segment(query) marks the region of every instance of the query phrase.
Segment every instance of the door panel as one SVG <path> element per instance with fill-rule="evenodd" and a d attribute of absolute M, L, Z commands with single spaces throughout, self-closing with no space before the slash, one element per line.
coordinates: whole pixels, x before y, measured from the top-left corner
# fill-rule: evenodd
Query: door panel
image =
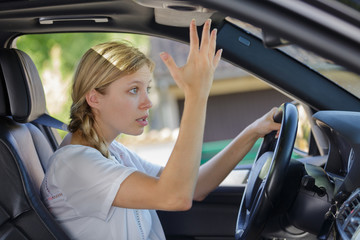
<path fill-rule="evenodd" d="M 191 210 L 183 212 L 174 212 L 158 211 L 158 214 L 165 232 L 167 239 L 173 240 L 178 239 L 204 239 L 202 240 L 211 239 L 211 240 L 218 239 L 234 239 L 235 226 L 238 212 L 243 192 L 244 192 L 244 186 L 239 187 L 219 187 L 213 192 L 202 202 L 194 202 Z"/>

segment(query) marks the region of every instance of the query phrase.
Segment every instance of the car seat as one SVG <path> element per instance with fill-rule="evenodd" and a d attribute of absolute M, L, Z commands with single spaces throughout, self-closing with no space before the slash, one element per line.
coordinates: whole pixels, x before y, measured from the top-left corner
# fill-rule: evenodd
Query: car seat
<path fill-rule="evenodd" d="M 44 170 L 48 159 L 54 150 L 46 136 L 31 122 L 46 112 L 44 91 L 36 67 L 28 55 L 18 49 L 0 49 L 0 148 L 0 239 L 69 239 L 63 230 L 54 219 L 42 202 L 40 196 L 40 186 L 44 176 Z"/>

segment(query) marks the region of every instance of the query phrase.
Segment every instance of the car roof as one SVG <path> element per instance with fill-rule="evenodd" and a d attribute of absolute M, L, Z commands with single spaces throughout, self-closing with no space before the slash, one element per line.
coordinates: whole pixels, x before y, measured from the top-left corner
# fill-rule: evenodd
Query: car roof
<path fill-rule="evenodd" d="M 211 0 L 174 1 L 168 0 L 132 0 L 100 1 L 90 0 L 84 1 L 54 0 L 48 1 L 36 0 L 34 1 L 0 1 L 0 28 L 4 31 L 11 31 L 6 34 L 2 33 L 1 40 L 8 38 L 9 34 L 57 31 L 112 31 L 135 32 L 161 36 L 173 37 L 180 40 L 186 40 L 185 33 L 177 28 L 161 26 L 155 22 L 156 13 L 159 16 L 159 8 L 171 10 L 169 6 L 174 9 L 176 5 L 203 6 L 207 9 L 222 10 L 222 18 L 227 15 L 249 22 L 263 29 L 274 36 L 284 38 L 331 59 L 360 74 L 360 14 L 356 10 L 334 1 L 323 1 L 319 0 L 309 1 L 247 1 L 229 0 L 225 1 Z M 199 11 L 190 11 L 193 16 L 204 14 L 203 8 Z M 163 22 L 171 22 L 175 15 L 171 13 Z M 44 24 L 45 20 L 58 19 L 52 24 Z M 91 20 L 96 18 L 108 20 L 106 22 Z M 159 2 L 163 2 L 163 6 L 159 7 Z"/>
<path fill-rule="evenodd" d="M 178 1 L 172 0 L 116 0 L 110 1 L 88 0 L 43 0 L 23 1 L 0 1 L 0 46 L 5 47 L 10 47 L 13 39 L 22 34 L 61 32 L 95 31 L 106 32 L 123 32 L 138 33 L 168 38 L 184 42 L 188 42 L 188 30 L 186 22 L 193 17 L 197 19 L 204 19 L 208 12 L 212 12 L 213 27 L 220 29 L 219 34 L 225 21 L 225 17 L 230 16 L 254 24 L 275 39 L 284 39 L 308 49 L 340 64 L 355 72 L 360 73 L 360 41 L 359 32 L 360 20 L 356 11 L 343 5 L 339 5 L 331 1 L 273 1 L 229 0 L 225 1 L 209 0 Z M 358 99 L 316 73 L 300 65 L 298 72 L 304 72 L 303 76 L 297 76 L 289 71 L 276 75 L 272 69 L 271 58 L 286 64 L 292 64 L 285 57 L 275 51 L 267 51 L 260 41 L 259 48 L 262 60 L 250 65 L 249 58 L 245 58 L 241 53 L 237 54 L 231 53 L 231 49 L 224 51 L 224 58 L 233 63 L 242 67 L 268 82 L 285 93 L 302 100 L 317 110 L 326 109 L 360 110 L 360 104 Z M 188 17 L 174 19 L 177 11 L 182 5 L 191 6 Z M 221 40 L 224 48 L 228 47 L 230 40 L 224 35 Z M 336 28 L 340 22 L 354 31 L 343 31 L 340 27 Z M 159 16 L 164 9 L 168 11 L 160 21 Z M 307 10 L 315 11 L 318 15 L 307 14 Z M 333 98 L 329 94 L 341 99 L 341 103 Z M 180 26 L 173 26 L 176 22 L 180 22 Z M 269 48 L 272 43 L 264 42 Z M 180 10 L 184 14 L 185 10 L 189 10 L 185 8 Z M 321 94 L 318 89 L 324 89 Z M 165 4 L 158 5 L 160 1 Z M 201 25 L 201 20 L 197 23 Z"/>
<path fill-rule="evenodd" d="M 219 9 L 228 15 L 253 24 L 268 32 L 275 37 L 283 38 L 330 59 L 350 69 L 355 72 L 360 73 L 360 15 L 359 11 L 360 7 L 359 3 L 353 8 L 347 6 L 336 1 L 330 0 L 297 1 L 297 0 L 241 1 L 193 0 L 198 3 L 210 8 Z M 355 4 L 359 1 L 348 1 Z"/>
<path fill-rule="evenodd" d="M 154 9 L 142 6 L 131 0 L 111 1 L 70 1 L 65 0 L 61 1 L 9 1 L 0 3 L 0 28 L 2 31 L 0 40 L 3 45 L 9 44 L 9 40 L 19 34 L 59 32 L 94 31 L 123 32 L 141 33 L 160 36 L 164 35 L 164 31 L 168 37 L 174 35 L 174 37 L 186 40 L 187 30 L 184 26 L 184 32 L 179 28 L 160 26 L 155 22 Z M 43 20 L 54 20 L 52 24 L 46 24 Z M 96 19 L 105 19 L 108 21 L 96 21 Z"/>

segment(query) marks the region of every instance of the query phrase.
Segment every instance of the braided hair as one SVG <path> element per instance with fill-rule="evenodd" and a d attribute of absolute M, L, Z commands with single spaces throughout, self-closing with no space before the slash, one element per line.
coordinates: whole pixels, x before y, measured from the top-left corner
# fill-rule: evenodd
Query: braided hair
<path fill-rule="evenodd" d="M 107 42 L 95 46 L 88 50 L 82 57 L 75 73 L 72 89 L 72 102 L 70 113 L 70 122 L 67 129 L 72 133 L 79 132 L 82 138 L 86 140 L 90 146 L 100 151 L 103 156 L 109 157 L 109 152 L 104 137 L 96 131 L 96 122 L 95 117 L 91 108 L 86 101 L 86 94 L 94 89 L 104 95 L 106 89 L 111 83 L 125 75 L 134 73 L 146 64 L 152 72 L 154 68 L 154 63 L 136 48 L 132 46 L 127 42 Z"/>

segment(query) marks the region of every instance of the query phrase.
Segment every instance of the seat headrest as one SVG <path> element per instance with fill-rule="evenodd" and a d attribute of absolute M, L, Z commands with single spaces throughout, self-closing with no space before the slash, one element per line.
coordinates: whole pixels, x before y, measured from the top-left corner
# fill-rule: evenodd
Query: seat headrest
<path fill-rule="evenodd" d="M 2 74 L 4 78 L 10 105 L 10 112 L 14 120 L 21 123 L 30 122 L 34 120 L 46 112 L 46 108 L 45 97 L 42 83 L 35 65 L 29 56 L 25 53 L 17 49 L 0 49 L 0 63 L 2 71 Z"/>

